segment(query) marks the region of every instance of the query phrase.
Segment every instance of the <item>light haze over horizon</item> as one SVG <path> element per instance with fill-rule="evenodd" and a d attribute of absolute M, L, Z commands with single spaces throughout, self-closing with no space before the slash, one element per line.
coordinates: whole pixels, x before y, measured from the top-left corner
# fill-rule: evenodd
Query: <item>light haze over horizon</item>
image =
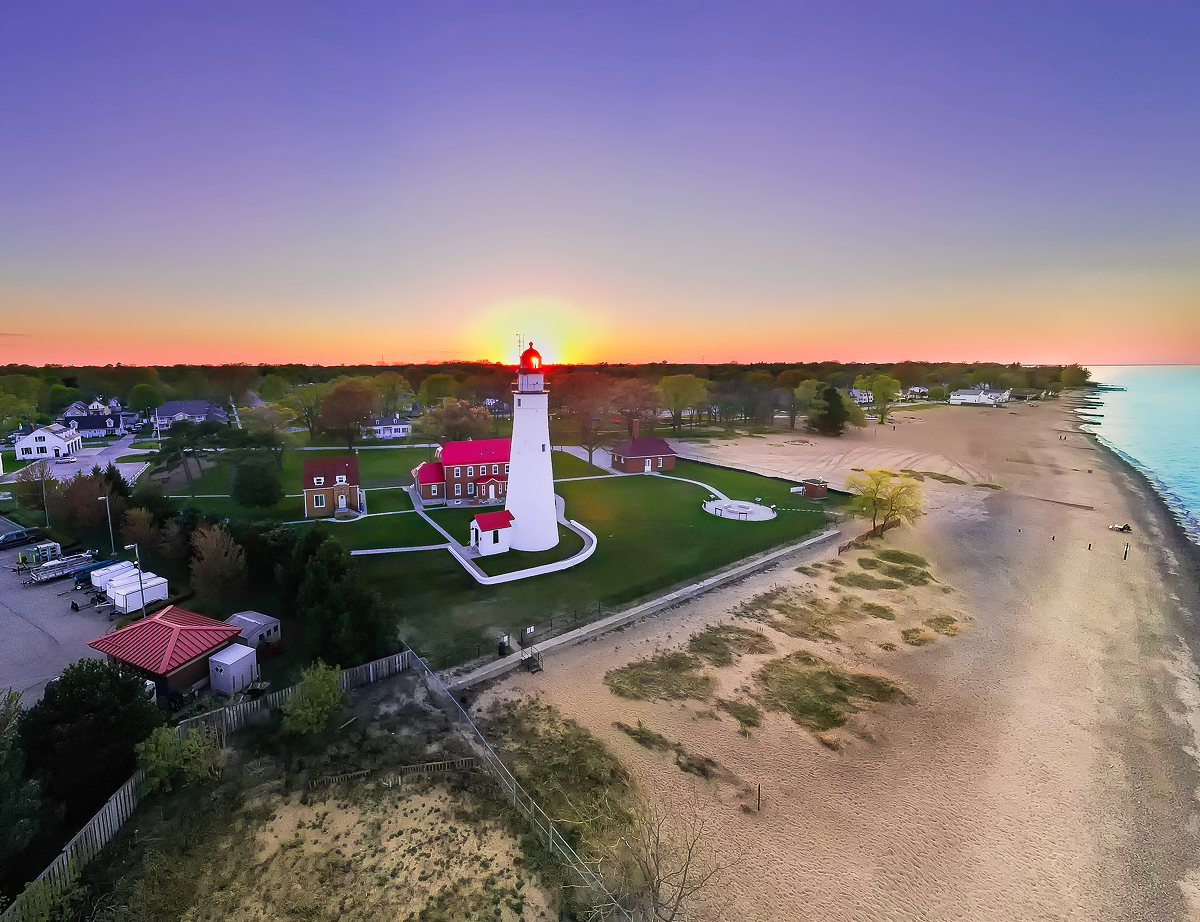
<path fill-rule="evenodd" d="M 515 361 L 515 332 L 535 340 L 550 362 L 902 360 L 1200 364 L 1200 7 L 1192 3 L 859 3 L 366 4 L 113 2 L 95 6 L 51 0 L 0 7 L 0 363 L 411 362 L 463 358 Z"/>

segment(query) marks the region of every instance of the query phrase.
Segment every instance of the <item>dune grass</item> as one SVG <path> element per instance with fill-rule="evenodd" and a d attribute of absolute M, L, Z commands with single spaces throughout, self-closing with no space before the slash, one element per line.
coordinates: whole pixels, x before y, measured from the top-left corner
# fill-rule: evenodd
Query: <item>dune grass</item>
<path fill-rule="evenodd" d="M 761 725 L 762 714 L 759 708 L 747 702 L 728 699 L 720 699 L 718 703 L 720 707 L 736 719 L 739 723 L 743 732 Z"/>
<path fill-rule="evenodd" d="M 947 615 L 938 615 L 925 620 L 924 624 L 937 633 L 947 636 L 953 636 L 959 633 L 961 627 L 959 622 L 951 616 Z"/>
<path fill-rule="evenodd" d="M 688 641 L 687 648 L 689 652 L 699 656 L 715 666 L 730 665 L 744 653 L 767 654 L 775 652 L 774 644 L 762 633 L 749 629 L 732 625 L 709 625 L 702 631 L 692 636 Z"/>
<path fill-rule="evenodd" d="M 882 617 L 874 610 L 868 610 L 860 598 L 851 594 L 844 595 L 835 602 L 823 598 L 812 592 L 777 587 L 742 603 L 734 610 L 735 616 L 758 620 L 789 636 L 812 640 L 838 640 L 835 628 L 838 624 L 870 617 Z"/>
<path fill-rule="evenodd" d="M 1002 486 L 998 484 L 990 482 L 983 482 L 979 483 L 975 483 L 974 486 L 993 490 L 1003 490 Z"/>
<path fill-rule="evenodd" d="M 702 661 L 698 656 L 681 650 L 670 650 L 642 659 L 605 673 L 605 683 L 614 694 L 628 699 L 641 700 L 694 698 L 705 701 L 711 693 L 714 682 L 713 677 L 702 672 Z"/>
<path fill-rule="evenodd" d="M 904 583 L 898 580 L 875 576 L 869 573 L 855 571 L 834 577 L 834 582 L 840 585 L 866 590 L 885 589 L 896 589 L 903 588 Z"/>
<path fill-rule="evenodd" d="M 918 554 L 892 548 L 886 548 L 877 551 L 875 556 L 883 560 L 891 563 L 923 567 L 929 567 L 929 560 Z"/>
<path fill-rule="evenodd" d="M 760 687 L 760 701 L 768 708 L 788 713 L 797 724 L 817 734 L 841 726 L 855 713 L 864 710 L 873 704 L 907 700 L 899 685 L 878 676 L 847 670 L 807 651 L 797 651 L 783 658 L 768 662 L 754 676 Z"/>
<path fill-rule="evenodd" d="M 863 602 L 862 609 L 865 614 L 884 620 L 893 621 L 897 618 L 895 612 L 890 606 L 873 602 Z"/>
<path fill-rule="evenodd" d="M 912 627 L 901 630 L 901 637 L 904 643 L 914 646 L 922 646 L 933 642 L 934 638 L 930 635 L 921 627 Z"/>
<path fill-rule="evenodd" d="M 645 726 L 640 719 L 635 727 L 621 722 L 614 722 L 613 726 L 628 735 L 637 743 L 645 748 L 657 751 L 666 751 L 674 747 L 671 741 L 665 736 Z"/>
<path fill-rule="evenodd" d="M 881 577 L 893 580 L 897 580 L 910 586 L 923 586 L 935 581 L 930 572 L 922 567 L 911 564 L 890 563 L 885 560 L 880 560 L 874 557 L 863 557 L 858 560 L 858 565 L 864 569 L 878 571 Z"/>

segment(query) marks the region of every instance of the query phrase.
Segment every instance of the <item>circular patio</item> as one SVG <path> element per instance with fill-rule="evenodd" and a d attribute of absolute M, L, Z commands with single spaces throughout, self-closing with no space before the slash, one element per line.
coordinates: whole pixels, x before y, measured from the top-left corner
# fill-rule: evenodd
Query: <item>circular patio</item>
<path fill-rule="evenodd" d="M 775 518 L 776 514 L 775 509 L 758 503 L 728 499 L 712 499 L 703 504 L 703 510 L 715 516 L 743 521 L 763 521 Z"/>

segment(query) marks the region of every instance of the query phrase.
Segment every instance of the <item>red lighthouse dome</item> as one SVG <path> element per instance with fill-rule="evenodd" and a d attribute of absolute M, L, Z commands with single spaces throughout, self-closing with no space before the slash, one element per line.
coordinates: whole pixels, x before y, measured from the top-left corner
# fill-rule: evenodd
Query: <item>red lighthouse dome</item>
<path fill-rule="evenodd" d="M 541 372 L 542 358 L 539 352 L 535 349 L 532 340 L 520 357 L 520 372 Z"/>

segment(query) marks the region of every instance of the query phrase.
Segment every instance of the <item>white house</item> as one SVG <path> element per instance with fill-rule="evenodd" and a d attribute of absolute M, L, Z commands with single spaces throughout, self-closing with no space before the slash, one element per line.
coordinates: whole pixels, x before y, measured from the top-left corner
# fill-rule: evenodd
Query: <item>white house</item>
<path fill-rule="evenodd" d="M 910 400 L 923 400 L 928 398 L 929 392 L 929 388 L 921 385 L 915 385 L 906 389 L 904 396 Z"/>
<path fill-rule="evenodd" d="M 403 438 L 409 436 L 412 431 L 412 419 L 395 414 L 391 417 L 374 417 L 369 424 L 360 426 L 360 434 L 363 439 L 388 439 Z"/>
<path fill-rule="evenodd" d="M 63 410 L 62 417 L 81 416 L 85 416 L 92 412 L 87 405 L 82 401 L 75 401 Z"/>
<path fill-rule="evenodd" d="M 1001 391 L 993 389 L 987 385 L 982 385 L 977 387 L 953 391 L 949 397 L 949 404 L 954 405 L 976 405 L 999 406 L 1008 402 L 1011 397 L 1011 389 Z"/>
<path fill-rule="evenodd" d="M 35 461 L 50 458 L 57 458 L 72 455 L 82 447 L 82 439 L 77 431 L 57 423 L 36 429 L 28 434 L 17 439 L 15 443 L 15 453 L 18 460 Z"/>
<path fill-rule="evenodd" d="M 860 405 L 868 405 L 872 403 L 873 397 L 871 391 L 857 388 L 850 388 L 848 392 L 851 399 Z"/>
<path fill-rule="evenodd" d="M 228 415 L 226 411 L 206 400 L 179 400 L 168 401 L 153 411 L 152 421 L 157 435 L 170 428 L 173 423 L 186 420 L 197 424 L 207 421 L 217 421 L 228 424 Z"/>
<path fill-rule="evenodd" d="M 507 552 L 510 548 L 512 533 L 512 524 L 514 517 L 510 511 L 498 511 L 481 513 L 474 516 L 471 526 L 470 546 L 474 548 L 484 557 Z"/>
<path fill-rule="evenodd" d="M 241 628 L 241 634 L 236 638 L 237 642 L 254 647 L 275 645 L 281 641 L 280 620 L 254 611 L 244 611 L 233 615 L 226 619 L 226 623 Z"/>
<path fill-rule="evenodd" d="M 243 691 L 257 679 L 258 669 L 255 648 L 235 643 L 209 656 L 208 660 L 210 685 L 212 691 L 230 696 Z"/>

